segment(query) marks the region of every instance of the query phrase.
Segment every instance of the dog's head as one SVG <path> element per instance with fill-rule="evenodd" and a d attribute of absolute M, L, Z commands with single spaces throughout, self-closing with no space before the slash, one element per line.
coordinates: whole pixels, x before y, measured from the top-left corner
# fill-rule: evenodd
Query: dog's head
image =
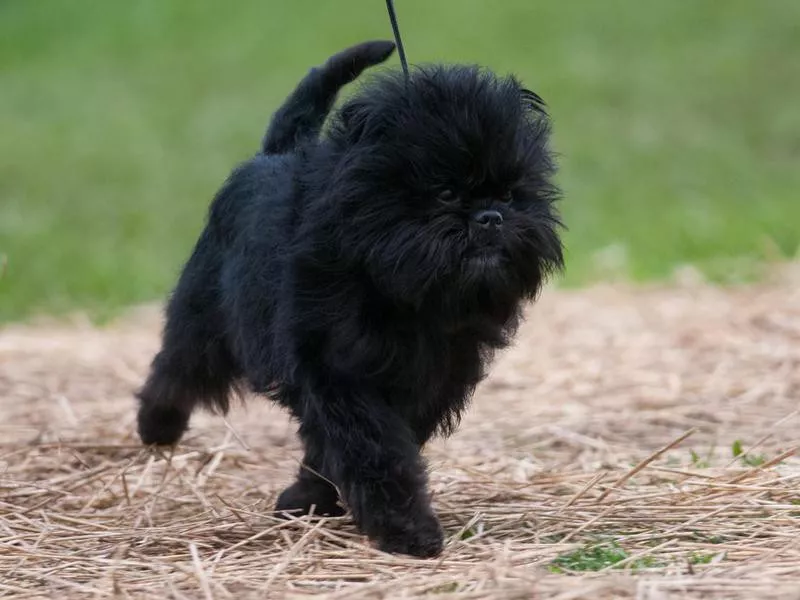
<path fill-rule="evenodd" d="M 362 265 L 378 286 L 392 297 L 416 305 L 474 306 L 478 309 L 491 309 L 491 303 L 507 304 L 535 296 L 547 274 L 562 267 L 562 249 L 558 234 L 559 222 L 553 204 L 559 194 L 552 180 L 556 166 L 548 146 L 549 120 L 538 96 L 522 88 L 514 78 L 500 78 L 476 67 L 438 66 L 416 69 L 409 82 L 396 74 L 380 75 L 344 105 L 335 116 L 328 136 L 337 158 L 328 196 L 337 207 L 339 248 L 342 255 Z"/>

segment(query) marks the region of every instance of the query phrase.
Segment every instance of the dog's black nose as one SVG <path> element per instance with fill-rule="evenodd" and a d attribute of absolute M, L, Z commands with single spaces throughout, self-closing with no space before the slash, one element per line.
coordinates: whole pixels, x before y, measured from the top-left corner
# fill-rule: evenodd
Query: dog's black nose
<path fill-rule="evenodd" d="M 496 210 L 481 210 L 474 213 L 473 218 L 477 224 L 484 228 L 500 227 L 503 222 L 503 217 L 501 213 Z"/>

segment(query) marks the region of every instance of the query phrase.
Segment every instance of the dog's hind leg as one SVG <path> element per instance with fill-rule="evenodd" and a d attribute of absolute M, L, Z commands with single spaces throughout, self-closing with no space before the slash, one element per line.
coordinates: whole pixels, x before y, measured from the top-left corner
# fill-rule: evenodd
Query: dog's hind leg
<path fill-rule="evenodd" d="M 218 299 L 217 260 L 213 246 L 204 234 L 200 240 L 182 275 L 168 306 L 161 350 L 154 359 L 148 379 L 139 393 L 138 432 L 145 444 L 175 444 L 188 427 L 190 415 L 198 404 L 225 413 L 228 408 L 230 390 L 236 376 L 236 366 L 225 343 L 223 323 Z"/>

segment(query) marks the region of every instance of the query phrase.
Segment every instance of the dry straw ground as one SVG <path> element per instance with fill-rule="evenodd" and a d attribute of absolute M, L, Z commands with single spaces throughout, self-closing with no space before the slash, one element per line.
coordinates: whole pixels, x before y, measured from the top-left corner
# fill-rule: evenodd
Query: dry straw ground
<path fill-rule="evenodd" d="M 103 330 L 83 324 L 10 327 L 0 331 L 0 594 L 9 598 L 301 598 L 315 594 L 331 598 L 397 598 L 420 595 L 442 598 L 737 598 L 800 599 L 800 461 L 794 453 L 800 443 L 800 277 L 789 271 L 772 283 L 726 291 L 703 286 L 642 290 L 606 287 L 574 292 L 548 292 L 531 314 L 515 348 L 505 353 L 481 390 L 458 435 L 428 448 L 435 502 L 449 539 L 443 557 L 427 562 L 385 555 L 369 547 L 346 520 L 283 522 L 269 514 L 277 492 L 288 482 L 300 456 L 292 425 L 284 413 L 260 401 L 235 410 L 227 422 L 201 415 L 185 442 L 167 456 L 140 448 L 134 435 L 131 392 L 139 383 L 157 343 L 158 319 L 146 310 Z"/>

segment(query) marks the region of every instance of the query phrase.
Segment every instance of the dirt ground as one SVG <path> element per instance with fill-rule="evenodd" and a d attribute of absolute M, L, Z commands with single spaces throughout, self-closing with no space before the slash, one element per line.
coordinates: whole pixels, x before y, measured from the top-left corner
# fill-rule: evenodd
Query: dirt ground
<path fill-rule="evenodd" d="M 502 354 L 455 437 L 427 447 L 435 503 L 449 539 L 442 557 L 426 561 L 380 554 L 355 532 L 348 519 L 281 521 L 269 514 L 277 494 L 290 480 L 300 456 L 292 422 L 278 409 L 258 399 L 234 410 L 227 419 L 198 414 L 186 440 L 169 456 L 141 448 L 134 433 L 132 390 L 139 385 L 158 343 L 158 310 L 145 308 L 102 330 L 80 322 L 5 327 L 0 339 L 0 598 L 300 598 L 313 595 L 349 599 L 421 596 L 510 599 L 800 598 L 800 415 L 800 273 L 791 268 L 773 281 L 757 286 L 723 290 L 698 284 L 646 290 L 611 285 L 579 291 L 548 291 L 530 313 L 514 348 Z"/>

